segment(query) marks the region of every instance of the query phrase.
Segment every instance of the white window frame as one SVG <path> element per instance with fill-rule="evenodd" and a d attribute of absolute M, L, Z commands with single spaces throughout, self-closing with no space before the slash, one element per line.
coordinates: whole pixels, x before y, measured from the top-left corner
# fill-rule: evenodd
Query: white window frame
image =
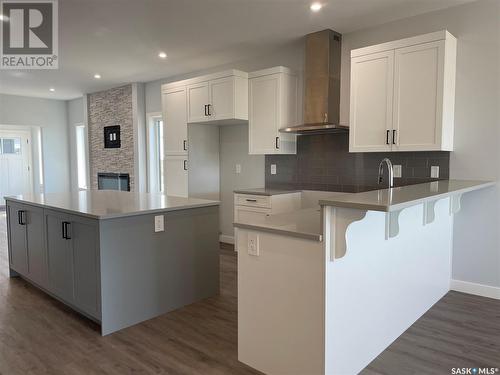
<path fill-rule="evenodd" d="M 147 135 L 146 139 L 147 165 L 147 188 L 149 193 L 165 193 L 161 190 L 162 180 L 164 189 L 164 175 L 162 176 L 160 172 L 161 170 L 160 165 L 163 161 L 161 160 L 160 151 L 157 146 L 159 134 L 158 136 L 156 129 L 156 122 L 159 120 L 163 121 L 163 116 L 161 112 L 151 112 L 147 114 L 147 129 L 146 131 Z M 163 128 L 165 125 L 163 122 Z M 163 130 L 163 135 L 164 134 L 164 127 Z"/>
<path fill-rule="evenodd" d="M 77 123 L 73 125 L 74 129 L 75 149 L 76 167 L 76 188 L 79 190 L 85 190 L 89 189 L 89 164 L 88 141 L 88 131 L 87 126 L 83 123 Z M 81 173 L 80 169 L 82 166 L 79 159 L 79 148 L 78 131 L 83 128 L 83 142 L 82 146 L 83 158 L 84 158 L 83 163 L 84 172 L 83 173 L 84 183 L 82 186 L 80 179 L 82 176 L 79 174 Z"/>

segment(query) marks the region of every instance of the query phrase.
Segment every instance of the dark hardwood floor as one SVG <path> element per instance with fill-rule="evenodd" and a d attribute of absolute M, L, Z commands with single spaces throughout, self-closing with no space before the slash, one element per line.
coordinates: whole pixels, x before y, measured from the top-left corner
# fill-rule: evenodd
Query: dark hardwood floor
<path fill-rule="evenodd" d="M 6 234 L 5 213 L 0 210 L 0 374 L 186 374 L 258 374 L 258 372 L 237 361 L 237 319 L 236 256 L 229 245 L 221 248 L 221 294 L 105 337 L 99 335 L 98 326 L 18 278 L 9 279 Z M 500 301 L 451 292 L 417 322 L 367 368 L 363 374 L 451 374 L 452 367 L 500 367 Z"/>

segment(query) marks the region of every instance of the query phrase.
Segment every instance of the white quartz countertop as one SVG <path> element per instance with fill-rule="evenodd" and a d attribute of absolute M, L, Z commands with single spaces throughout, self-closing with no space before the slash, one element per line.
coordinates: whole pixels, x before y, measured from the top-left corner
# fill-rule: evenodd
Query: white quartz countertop
<path fill-rule="evenodd" d="M 102 190 L 97 191 L 93 190 L 86 190 L 84 191 L 78 191 L 59 193 L 40 194 L 22 195 L 4 198 L 8 201 L 16 201 L 37 206 L 56 209 L 97 219 L 107 219 L 147 214 L 158 212 L 164 212 L 220 205 L 218 201 L 170 196 L 159 194 L 139 193 Z"/>
<path fill-rule="evenodd" d="M 356 209 L 387 212 L 400 210 L 426 201 L 439 199 L 456 194 L 464 193 L 484 188 L 495 185 L 493 182 L 468 180 L 442 180 L 438 181 L 379 190 L 333 196 L 329 199 L 323 199 L 319 201 L 320 205 L 325 206 L 331 206 Z"/>

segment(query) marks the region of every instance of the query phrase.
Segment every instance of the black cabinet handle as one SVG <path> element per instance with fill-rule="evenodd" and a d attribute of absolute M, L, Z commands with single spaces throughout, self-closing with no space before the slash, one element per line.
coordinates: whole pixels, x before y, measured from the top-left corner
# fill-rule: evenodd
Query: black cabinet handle
<path fill-rule="evenodd" d="M 186 151 L 187 151 L 187 140 L 184 140 L 183 143 L 183 150 Z"/>
<path fill-rule="evenodd" d="M 19 209 L 17 213 L 18 217 L 18 223 L 19 225 L 23 225 L 22 222 L 22 211 L 20 210 Z"/>
<path fill-rule="evenodd" d="M 211 116 L 212 115 L 210 111 L 211 105 L 212 104 L 208 104 L 207 106 L 208 116 Z"/>
<path fill-rule="evenodd" d="M 183 163 L 183 168 L 186 172 L 188 170 L 187 165 L 187 160 L 184 160 Z"/>
<path fill-rule="evenodd" d="M 278 137 L 276 137 L 275 142 L 275 148 L 278 149 L 280 148 L 280 138 Z"/>
<path fill-rule="evenodd" d="M 67 240 L 71 239 L 70 232 L 70 227 L 71 223 L 69 222 L 64 221 L 63 223 L 62 221 L 62 238 Z"/>
<path fill-rule="evenodd" d="M 396 130 L 393 130 L 392 141 L 393 144 L 396 144 Z"/>
<path fill-rule="evenodd" d="M 207 105 L 205 105 L 204 108 L 204 115 L 207 116 L 208 116 L 207 107 Z"/>
<path fill-rule="evenodd" d="M 23 210 L 19 210 L 18 213 L 18 224 L 21 225 L 26 225 L 26 221 L 24 220 L 25 218 L 25 211 Z"/>
<path fill-rule="evenodd" d="M 386 143 L 387 145 L 391 144 L 389 142 L 389 138 L 390 130 L 387 130 L 386 133 Z"/>
<path fill-rule="evenodd" d="M 247 202 L 257 202 L 257 200 L 255 199 L 246 199 Z"/>

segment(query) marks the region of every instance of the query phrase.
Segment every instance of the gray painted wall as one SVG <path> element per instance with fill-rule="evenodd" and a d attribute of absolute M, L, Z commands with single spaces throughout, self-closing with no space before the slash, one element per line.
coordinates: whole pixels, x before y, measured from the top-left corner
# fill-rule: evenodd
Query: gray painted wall
<path fill-rule="evenodd" d="M 0 125 L 37 126 L 42 128 L 42 134 L 43 163 L 45 176 L 45 192 L 58 192 L 68 190 L 70 185 L 69 170 L 69 155 L 67 117 L 66 101 L 0 94 Z M 34 177 L 34 185 L 36 189 L 39 185 L 38 172 L 37 167 L 39 163 L 38 152 L 33 149 Z"/>
<path fill-rule="evenodd" d="M 348 123 L 349 111 L 349 92 L 350 50 L 356 48 L 444 29 L 448 29 L 458 40 L 454 150 L 451 154 L 450 163 L 450 178 L 465 179 L 497 180 L 500 173 L 500 118 L 499 113 L 500 63 L 499 59 L 500 45 L 500 2 L 496 0 L 483 0 L 394 22 L 344 35 L 343 42 L 341 106 L 341 122 Z M 463 209 L 455 218 L 454 234 L 453 279 L 500 287 L 500 250 L 499 233 L 500 191 L 498 186 L 488 190 L 465 195 L 463 201 Z"/>
<path fill-rule="evenodd" d="M 263 155 L 248 155 L 249 142 L 247 125 L 238 125 L 236 126 L 228 126 L 220 128 L 220 195 L 221 199 L 220 212 L 220 223 L 222 235 L 232 237 L 234 234 L 233 225 L 234 207 L 233 190 L 240 189 L 264 186 L 264 168 L 265 160 Z M 241 173 L 237 174 L 235 168 L 236 164 L 241 164 Z"/>

